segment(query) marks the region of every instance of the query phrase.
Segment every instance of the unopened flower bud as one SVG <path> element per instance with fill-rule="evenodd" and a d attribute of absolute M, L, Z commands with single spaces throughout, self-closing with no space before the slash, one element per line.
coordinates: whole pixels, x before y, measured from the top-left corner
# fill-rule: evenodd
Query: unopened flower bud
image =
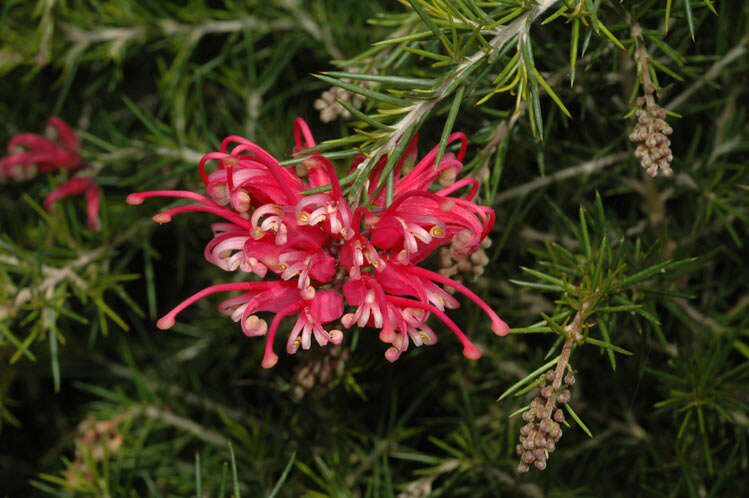
<path fill-rule="evenodd" d="M 552 421 L 547 418 L 547 419 L 542 420 L 539 425 L 539 430 L 545 433 L 547 433 L 551 432 L 552 428 Z"/>
<path fill-rule="evenodd" d="M 542 433 L 537 433 L 534 439 L 534 444 L 536 448 L 541 448 L 545 447 L 546 438 L 545 437 Z"/>
<path fill-rule="evenodd" d="M 555 440 L 557 440 L 561 438 L 563 433 L 562 432 L 561 428 L 559 426 L 555 426 L 550 433 L 550 436 Z"/>

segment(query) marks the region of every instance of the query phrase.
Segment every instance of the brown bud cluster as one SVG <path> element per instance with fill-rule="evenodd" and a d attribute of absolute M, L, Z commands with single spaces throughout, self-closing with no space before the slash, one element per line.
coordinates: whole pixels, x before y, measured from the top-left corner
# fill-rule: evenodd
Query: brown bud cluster
<path fill-rule="evenodd" d="M 123 443 L 123 436 L 118 432 L 116 422 L 109 420 L 99 421 L 88 417 L 80 423 L 77 429 L 77 437 L 79 444 L 76 450 L 74 460 L 67 469 L 65 473 L 66 480 L 73 485 L 80 485 L 82 480 L 92 481 L 94 475 L 88 468 L 87 461 L 91 460 L 95 463 L 103 461 L 107 455 L 111 456 L 119 450 Z"/>
<path fill-rule="evenodd" d="M 635 151 L 635 155 L 651 177 L 655 177 L 659 171 L 666 177 L 671 177 L 673 172 L 670 166 L 673 156 L 670 146 L 670 140 L 666 137 L 672 134 L 673 130 L 665 120 L 666 111 L 654 102 L 652 96 L 638 98 L 637 105 L 641 108 L 636 111 L 638 122 L 629 137 L 632 142 L 640 142 Z"/>
<path fill-rule="evenodd" d="M 295 399 L 300 399 L 310 392 L 319 395 L 328 391 L 335 380 L 342 376 L 346 362 L 350 356 L 350 349 L 340 346 L 334 346 L 318 353 L 305 355 L 303 363 L 297 367 L 291 382 L 292 386 L 292 394 Z"/>
<path fill-rule="evenodd" d="M 358 94 L 354 94 L 348 90 L 340 87 L 334 87 L 323 92 L 320 97 L 314 101 L 314 108 L 320 112 L 320 119 L 324 124 L 335 120 L 339 118 L 348 119 L 351 115 L 347 109 L 337 101 L 339 99 L 351 104 L 355 108 L 359 109 L 362 105 L 364 101 L 364 97 Z"/>
<path fill-rule="evenodd" d="M 445 247 L 440 248 L 438 254 L 439 273 L 460 282 L 467 281 L 474 281 L 484 273 L 485 268 L 490 261 L 486 251 L 492 244 L 491 240 L 488 236 L 481 241 L 481 247 L 469 255 L 465 255 Z M 451 293 L 456 291 L 451 288 L 446 286 L 445 290 Z"/>
<path fill-rule="evenodd" d="M 516 446 L 516 451 L 520 458 L 520 462 L 517 467 L 517 471 L 521 473 L 528 472 L 531 465 L 540 470 L 545 470 L 549 454 L 555 450 L 556 444 L 562 436 L 562 429 L 561 424 L 565 419 L 563 411 L 556 405 L 568 403 L 571 394 L 567 387 L 574 384 L 576 378 L 571 374 L 567 374 L 559 388 L 555 389 L 554 385 L 546 382 L 553 382 L 557 372 L 551 371 L 546 374 L 544 381 L 539 386 L 540 391 L 539 395 L 531 401 L 529 408 L 523 413 L 522 418 L 526 423 L 521 427 L 519 442 Z"/>
<path fill-rule="evenodd" d="M 404 491 L 398 494 L 396 498 L 424 498 L 428 496 L 432 493 L 432 483 L 435 476 L 429 476 L 410 483 Z"/>

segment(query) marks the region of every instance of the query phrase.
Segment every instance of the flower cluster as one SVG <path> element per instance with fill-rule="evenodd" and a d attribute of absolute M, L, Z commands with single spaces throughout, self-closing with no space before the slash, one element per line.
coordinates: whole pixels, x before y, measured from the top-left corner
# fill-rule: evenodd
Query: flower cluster
<path fill-rule="evenodd" d="M 74 487 L 85 487 L 87 483 L 93 483 L 97 472 L 90 467 L 114 456 L 122 447 L 124 440 L 123 436 L 118 430 L 118 422 L 114 420 L 108 420 L 98 421 L 87 417 L 78 425 L 76 438 L 77 442 L 74 460 L 70 462 L 64 473 L 67 482 Z"/>
<path fill-rule="evenodd" d="M 449 248 L 445 247 L 441 247 L 438 253 L 439 273 L 447 277 L 451 277 L 460 282 L 466 281 L 474 281 L 480 277 L 484 272 L 486 267 L 490 261 L 488 256 L 485 250 L 491 246 L 491 240 L 488 236 L 481 241 L 481 246 L 468 257 L 465 257 L 456 261 L 451 254 Z M 454 293 L 454 288 L 447 288 L 447 292 Z"/>
<path fill-rule="evenodd" d="M 29 180 L 39 174 L 51 173 L 59 170 L 76 171 L 82 168 L 85 164 L 79 153 L 81 143 L 70 127 L 61 119 L 52 116 L 47 123 L 47 131 L 57 137 L 53 140 L 34 133 L 23 133 L 12 137 L 7 146 L 8 156 L 0 160 L 0 182 Z M 44 201 L 45 209 L 50 210 L 55 202 L 70 195 L 85 194 L 88 226 L 93 230 L 98 230 L 100 226 L 98 215 L 100 196 L 99 188 L 90 177 L 75 176 L 49 194 Z"/>
<path fill-rule="evenodd" d="M 640 108 L 636 112 L 638 122 L 629 137 L 632 142 L 640 142 L 635 151 L 635 155 L 639 160 L 649 176 L 654 177 L 660 172 L 666 177 L 671 177 L 673 172 L 670 166 L 673 156 L 670 146 L 670 140 L 666 137 L 674 132 L 670 125 L 665 121 L 666 111 L 653 101 L 652 96 L 638 98 L 637 104 Z"/>
<path fill-rule="evenodd" d="M 449 142 L 461 141 L 459 153 L 447 152 L 440 164 L 435 164 L 437 147 L 417 162 L 409 174 L 401 175 L 402 163 L 416 160 L 416 141 L 410 144 L 394 171 L 392 203 L 387 203 L 386 193 L 375 192 L 387 158 L 376 164 L 369 183 L 370 206 L 351 206 L 344 196 L 334 167 L 324 156 L 300 153 L 316 144 L 305 121 L 296 119 L 294 129 L 296 144 L 294 151 L 307 171 L 306 182 L 291 168 L 282 167 L 267 151 L 243 137 L 231 136 L 223 140 L 219 151 L 206 154 L 199 165 L 207 196 L 190 191 L 159 190 L 129 194 L 128 204 L 140 204 L 149 197 L 187 198 L 195 203 L 166 210 L 152 217 L 159 223 L 169 222 L 175 214 L 187 212 L 210 212 L 224 219 L 212 225 L 213 237 L 204 250 L 205 259 L 223 270 L 254 274 L 259 280 L 213 285 L 186 299 L 158 321 L 158 328 L 169 329 L 180 311 L 209 294 L 225 291 L 243 291 L 219 304 L 220 312 L 239 322 L 246 336 L 267 336 L 262 366 L 269 369 L 278 362 L 273 343 L 283 317 L 297 316 L 286 342 L 287 353 L 310 348 L 313 339 L 321 346 L 343 342 L 342 330 L 327 325 L 339 321 L 343 328 L 371 326 L 379 330 L 379 339 L 389 346 L 384 355 L 392 363 L 410 346 L 433 345 L 438 338 L 426 321 L 434 314 L 460 339 L 465 357 L 477 360 L 482 353 L 444 312 L 459 307 L 459 302 L 442 287 L 452 288 L 476 303 L 490 318 L 493 332 L 504 336 L 509 328 L 487 304 L 462 284 L 418 265 L 443 245 L 455 260 L 464 259 L 481 247 L 495 220 L 493 209 L 473 203 L 479 186 L 473 177 L 456 181 L 468 141 L 462 133 L 451 134 Z M 270 324 L 257 315 L 262 312 L 274 313 Z M 433 192 L 429 189 L 436 180 L 444 187 Z M 206 166 L 214 160 L 218 168 L 209 173 Z M 352 169 L 365 158 L 355 158 Z"/>
<path fill-rule="evenodd" d="M 298 400 L 302 399 L 306 394 L 321 395 L 328 391 L 343 375 L 346 363 L 350 357 L 350 348 L 343 346 L 333 346 L 327 350 L 327 354 L 306 355 L 303 362 L 296 368 L 290 383 L 292 396 Z"/>
<path fill-rule="evenodd" d="M 555 450 L 556 444 L 562 436 L 562 429 L 560 424 L 564 422 L 565 418 L 561 409 L 557 407 L 557 403 L 564 404 L 568 402 L 571 394 L 567 387 L 575 384 L 575 377 L 570 372 L 564 377 L 564 384 L 555 389 L 555 384 L 548 385 L 545 381 L 554 382 L 557 374 L 554 370 L 546 374 L 545 379 L 539 386 L 540 394 L 531 401 L 529 408 L 523 413 L 522 417 L 526 424 L 520 428 L 520 442 L 516 446 L 516 453 L 521 456 L 517 469 L 521 474 L 529 471 L 531 463 L 539 470 L 545 470 L 549 454 Z"/>
<path fill-rule="evenodd" d="M 335 120 L 339 118 L 348 119 L 351 115 L 349 111 L 337 100 L 342 100 L 358 109 L 362 106 L 364 99 L 361 95 L 355 94 L 341 87 L 333 87 L 321 93 L 321 97 L 315 100 L 313 105 L 316 110 L 320 111 L 320 119 L 324 124 Z"/>

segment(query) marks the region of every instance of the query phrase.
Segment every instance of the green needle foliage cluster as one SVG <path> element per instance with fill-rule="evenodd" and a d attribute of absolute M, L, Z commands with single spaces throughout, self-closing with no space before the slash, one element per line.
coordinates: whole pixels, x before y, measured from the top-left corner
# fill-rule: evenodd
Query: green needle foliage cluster
<path fill-rule="evenodd" d="M 743 496 L 749 493 L 749 278 L 749 4 L 743 1 L 651 0 L 402 0 L 398 2 L 342 0 L 201 0 L 150 2 L 131 0 L 4 0 L 0 6 L 0 143 L 26 131 L 40 132 L 50 115 L 64 118 L 82 139 L 82 154 L 102 190 L 101 231 L 86 228 L 83 200 L 71 196 L 45 212 L 42 199 L 69 177 L 64 172 L 1 184 L 0 213 L 0 496 L 322 496 L 406 498 L 468 496 Z M 168 332 L 156 330 L 156 319 L 193 291 L 227 279 L 203 260 L 203 248 L 211 236 L 208 217 L 192 213 L 156 230 L 149 209 L 125 205 L 127 193 L 150 189 L 202 189 L 196 163 L 229 135 L 245 135 L 291 165 L 292 120 L 304 116 L 321 142 L 314 148 L 337 164 L 348 199 L 368 205 L 370 173 L 387 156 L 376 194 L 393 194 L 393 169 L 409 142 L 418 135 L 420 155 L 437 143 L 443 158 L 451 132 L 464 131 L 470 141 L 463 172 L 481 181 L 480 201 L 498 214 L 483 274 L 467 284 L 511 325 L 510 336 L 495 337 L 485 316 L 468 304 L 450 315 L 480 344 L 484 357 L 470 362 L 448 336 L 437 345 L 410 351 L 394 364 L 386 363 L 372 329 L 353 330 L 342 346 L 283 358 L 273 370 L 260 369 L 261 345 L 215 309 L 216 299 L 198 303 Z M 530 461 L 538 435 L 555 440 Z M 349 172 L 352 157 L 366 156 Z"/>

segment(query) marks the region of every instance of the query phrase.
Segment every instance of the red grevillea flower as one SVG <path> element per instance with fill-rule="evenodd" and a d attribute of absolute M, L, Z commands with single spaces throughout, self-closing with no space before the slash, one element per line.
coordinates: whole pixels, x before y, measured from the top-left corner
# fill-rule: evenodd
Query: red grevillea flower
<path fill-rule="evenodd" d="M 219 151 L 206 154 L 198 165 L 208 195 L 176 190 L 159 190 L 129 194 L 128 204 L 140 204 L 149 197 L 184 198 L 193 203 L 165 210 L 152 218 L 159 223 L 169 222 L 174 215 L 185 212 L 210 212 L 224 219 L 212 225 L 213 238 L 205 247 L 204 258 L 224 271 L 253 273 L 262 280 L 210 286 L 185 300 L 158 321 L 159 328 L 169 329 L 180 311 L 209 294 L 227 291 L 243 292 L 220 303 L 219 311 L 239 322 L 246 336 L 267 336 L 262 366 L 269 369 L 278 362 L 273 343 L 283 317 L 296 316 L 296 321 L 287 338 L 286 349 L 289 354 L 311 347 L 313 338 L 320 346 L 343 341 L 343 332 L 327 325 L 338 320 L 344 328 L 369 326 L 379 330 L 379 339 L 389 345 L 384 356 L 393 362 L 412 344 L 416 346 L 435 344 L 438 336 L 426 322 L 433 314 L 454 333 L 463 346 L 463 355 L 476 360 L 482 353 L 444 312 L 460 305 L 443 287 L 449 287 L 475 302 L 491 319 L 491 329 L 498 335 L 507 335 L 508 327 L 485 302 L 464 285 L 418 265 L 430 254 L 445 244 L 455 259 L 462 259 L 478 249 L 494 223 L 493 209 L 473 203 L 480 184 L 472 177 L 456 181 L 468 143 L 464 134 L 455 132 L 448 140 L 462 142 L 458 154 L 448 152 L 436 166 L 437 147 L 416 163 L 410 173 L 401 175 L 404 161 L 416 162 L 416 139 L 411 143 L 394 171 L 394 199 L 388 206 L 384 194 L 376 197 L 374 187 L 370 189 L 371 207 L 352 207 L 343 194 L 334 165 L 316 153 L 303 156 L 302 167 L 307 170 L 306 182 L 291 168 L 282 167 L 274 157 L 250 140 L 232 135 L 223 140 Z M 315 145 L 311 132 L 302 118 L 294 122 L 295 154 Z M 387 158 L 375 167 L 370 184 L 376 185 Z M 327 192 L 305 193 L 308 189 L 328 186 Z M 272 313 L 270 324 L 257 313 Z M 214 160 L 217 168 L 209 173 L 205 167 Z M 438 181 L 442 189 L 429 190 Z"/>
<path fill-rule="evenodd" d="M 9 180 L 20 181 L 30 179 L 40 173 L 50 173 L 60 170 L 77 171 L 85 164 L 79 153 L 81 145 L 79 139 L 68 125 L 61 118 L 51 117 L 47 123 L 47 129 L 57 137 L 54 141 L 40 135 L 29 133 L 23 133 L 12 137 L 7 146 L 8 156 L 0 160 L 0 183 Z M 88 226 L 93 230 L 99 230 L 98 212 L 100 203 L 100 193 L 99 188 L 90 177 L 73 177 L 48 195 L 44 202 L 45 209 L 49 210 L 56 201 L 71 195 L 85 194 Z"/>

